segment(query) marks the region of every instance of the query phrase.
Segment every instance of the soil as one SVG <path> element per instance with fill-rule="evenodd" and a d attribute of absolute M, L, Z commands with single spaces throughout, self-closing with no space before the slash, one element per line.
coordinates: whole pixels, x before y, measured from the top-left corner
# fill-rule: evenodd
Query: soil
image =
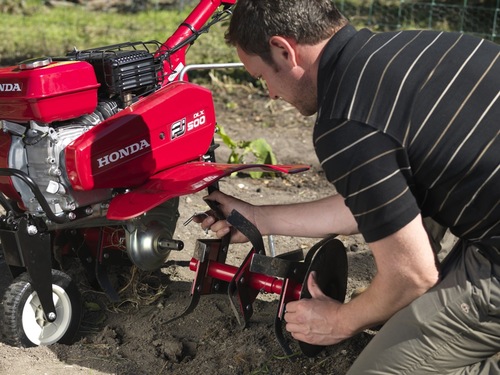
<path fill-rule="evenodd" d="M 313 359 L 302 355 L 298 344 L 284 333 L 295 356 L 285 355 L 275 336 L 274 323 L 279 301 L 277 295 L 260 293 L 253 304 L 253 314 L 244 330 L 239 324 L 226 294 L 203 295 L 193 312 L 168 324 L 169 319 L 180 314 L 190 302 L 190 289 L 195 273 L 188 268 L 197 238 L 213 238 L 194 223 L 182 225 L 192 214 L 209 209 L 202 199 L 206 192 L 180 198 L 180 213 L 175 238 L 184 241 L 185 247 L 181 252 L 172 252 L 166 264 L 159 272 L 149 273 L 133 271 L 129 268 L 120 270 L 118 276 L 127 287 L 121 294 L 123 302 L 112 304 L 102 292 L 88 287 L 85 279 L 78 280 L 84 301 L 85 312 L 80 333 L 72 345 L 56 344 L 44 347 L 18 348 L 0 343 L 0 373 L 7 375 L 34 375 L 111 374 L 130 375 L 183 374 L 344 374 L 375 332 L 367 331 L 337 345 L 326 348 Z M 257 179 L 246 177 L 226 178 L 220 182 L 220 190 L 256 204 L 296 202 L 317 199 L 334 193 L 332 186 L 327 183 L 316 160 L 311 140 L 314 118 L 305 118 L 283 101 L 271 101 L 265 93 L 249 86 L 220 84 L 215 80 L 212 85 L 219 123 L 234 141 L 247 141 L 262 137 L 270 144 L 280 164 L 304 163 L 312 166 L 310 170 L 299 174 Z M 348 259 L 348 285 L 346 300 L 357 290 L 366 286 L 374 274 L 373 257 L 360 236 L 339 237 L 346 247 Z M 305 254 L 319 239 L 279 237 L 265 238 L 268 255 L 273 250 L 278 255 L 299 249 Z M 250 244 L 230 245 L 227 261 L 229 265 L 240 266 L 251 248 Z M 217 151 L 218 161 L 225 162 L 230 150 L 223 143 Z"/>

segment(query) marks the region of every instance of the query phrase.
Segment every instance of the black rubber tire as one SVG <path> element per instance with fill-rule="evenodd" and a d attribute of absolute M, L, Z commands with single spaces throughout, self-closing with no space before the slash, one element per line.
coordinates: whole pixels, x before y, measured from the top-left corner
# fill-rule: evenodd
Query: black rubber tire
<path fill-rule="evenodd" d="M 13 280 L 10 269 L 5 260 L 4 251 L 0 244 L 0 302 L 2 299 L 5 291 L 10 284 Z"/>
<path fill-rule="evenodd" d="M 28 274 L 24 273 L 17 277 L 10 285 L 5 292 L 0 310 L 1 329 L 4 341 L 12 346 L 23 347 L 30 347 L 42 345 L 49 345 L 55 343 L 70 344 L 75 336 L 79 329 L 82 315 L 82 302 L 80 293 L 74 281 L 65 273 L 57 270 L 52 270 L 52 283 L 53 295 L 56 307 L 57 319 L 50 324 L 43 316 L 41 306 L 37 302 L 38 298 L 37 294 L 33 289 Z"/>

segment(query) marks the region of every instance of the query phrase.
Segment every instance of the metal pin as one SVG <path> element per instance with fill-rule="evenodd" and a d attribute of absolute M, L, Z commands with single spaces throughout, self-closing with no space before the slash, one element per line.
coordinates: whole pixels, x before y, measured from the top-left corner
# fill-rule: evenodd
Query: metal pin
<path fill-rule="evenodd" d="M 195 213 L 184 222 L 183 225 L 186 226 L 197 216 L 203 216 L 208 217 L 208 214 L 204 212 L 199 212 Z"/>

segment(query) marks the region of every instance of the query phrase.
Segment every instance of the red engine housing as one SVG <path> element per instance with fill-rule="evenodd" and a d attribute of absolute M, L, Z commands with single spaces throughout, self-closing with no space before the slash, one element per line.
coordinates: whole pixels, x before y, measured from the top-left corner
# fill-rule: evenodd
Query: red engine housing
<path fill-rule="evenodd" d="M 208 151 L 214 135 L 216 123 L 212 95 L 209 90 L 191 83 L 177 81 L 169 84 L 152 94 L 140 100 L 87 132 L 68 145 L 65 152 L 66 169 L 73 188 L 77 190 L 89 190 L 99 188 L 108 188 L 133 187 L 142 184 L 151 176 L 158 172 L 189 161 L 197 160 Z"/>
<path fill-rule="evenodd" d="M 12 67 L 0 68 L 0 112 L 4 120 L 25 122 L 33 120 L 45 123 L 70 119 L 93 112 L 97 104 L 97 89 L 101 85 L 97 82 L 93 67 L 85 61 L 62 61 L 31 69 L 22 69 L 18 67 Z"/>

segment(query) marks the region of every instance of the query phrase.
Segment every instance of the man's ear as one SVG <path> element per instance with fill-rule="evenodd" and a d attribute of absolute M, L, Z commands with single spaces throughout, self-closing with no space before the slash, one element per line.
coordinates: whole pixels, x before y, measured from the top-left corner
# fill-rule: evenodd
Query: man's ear
<path fill-rule="evenodd" d="M 271 54 L 275 62 L 279 65 L 284 64 L 294 68 L 297 64 L 297 50 L 296 48 L 297 44 L 295 40 L 281 36 L 273 36 L 269 39 L 269 43 L 271 48 Z"/>

